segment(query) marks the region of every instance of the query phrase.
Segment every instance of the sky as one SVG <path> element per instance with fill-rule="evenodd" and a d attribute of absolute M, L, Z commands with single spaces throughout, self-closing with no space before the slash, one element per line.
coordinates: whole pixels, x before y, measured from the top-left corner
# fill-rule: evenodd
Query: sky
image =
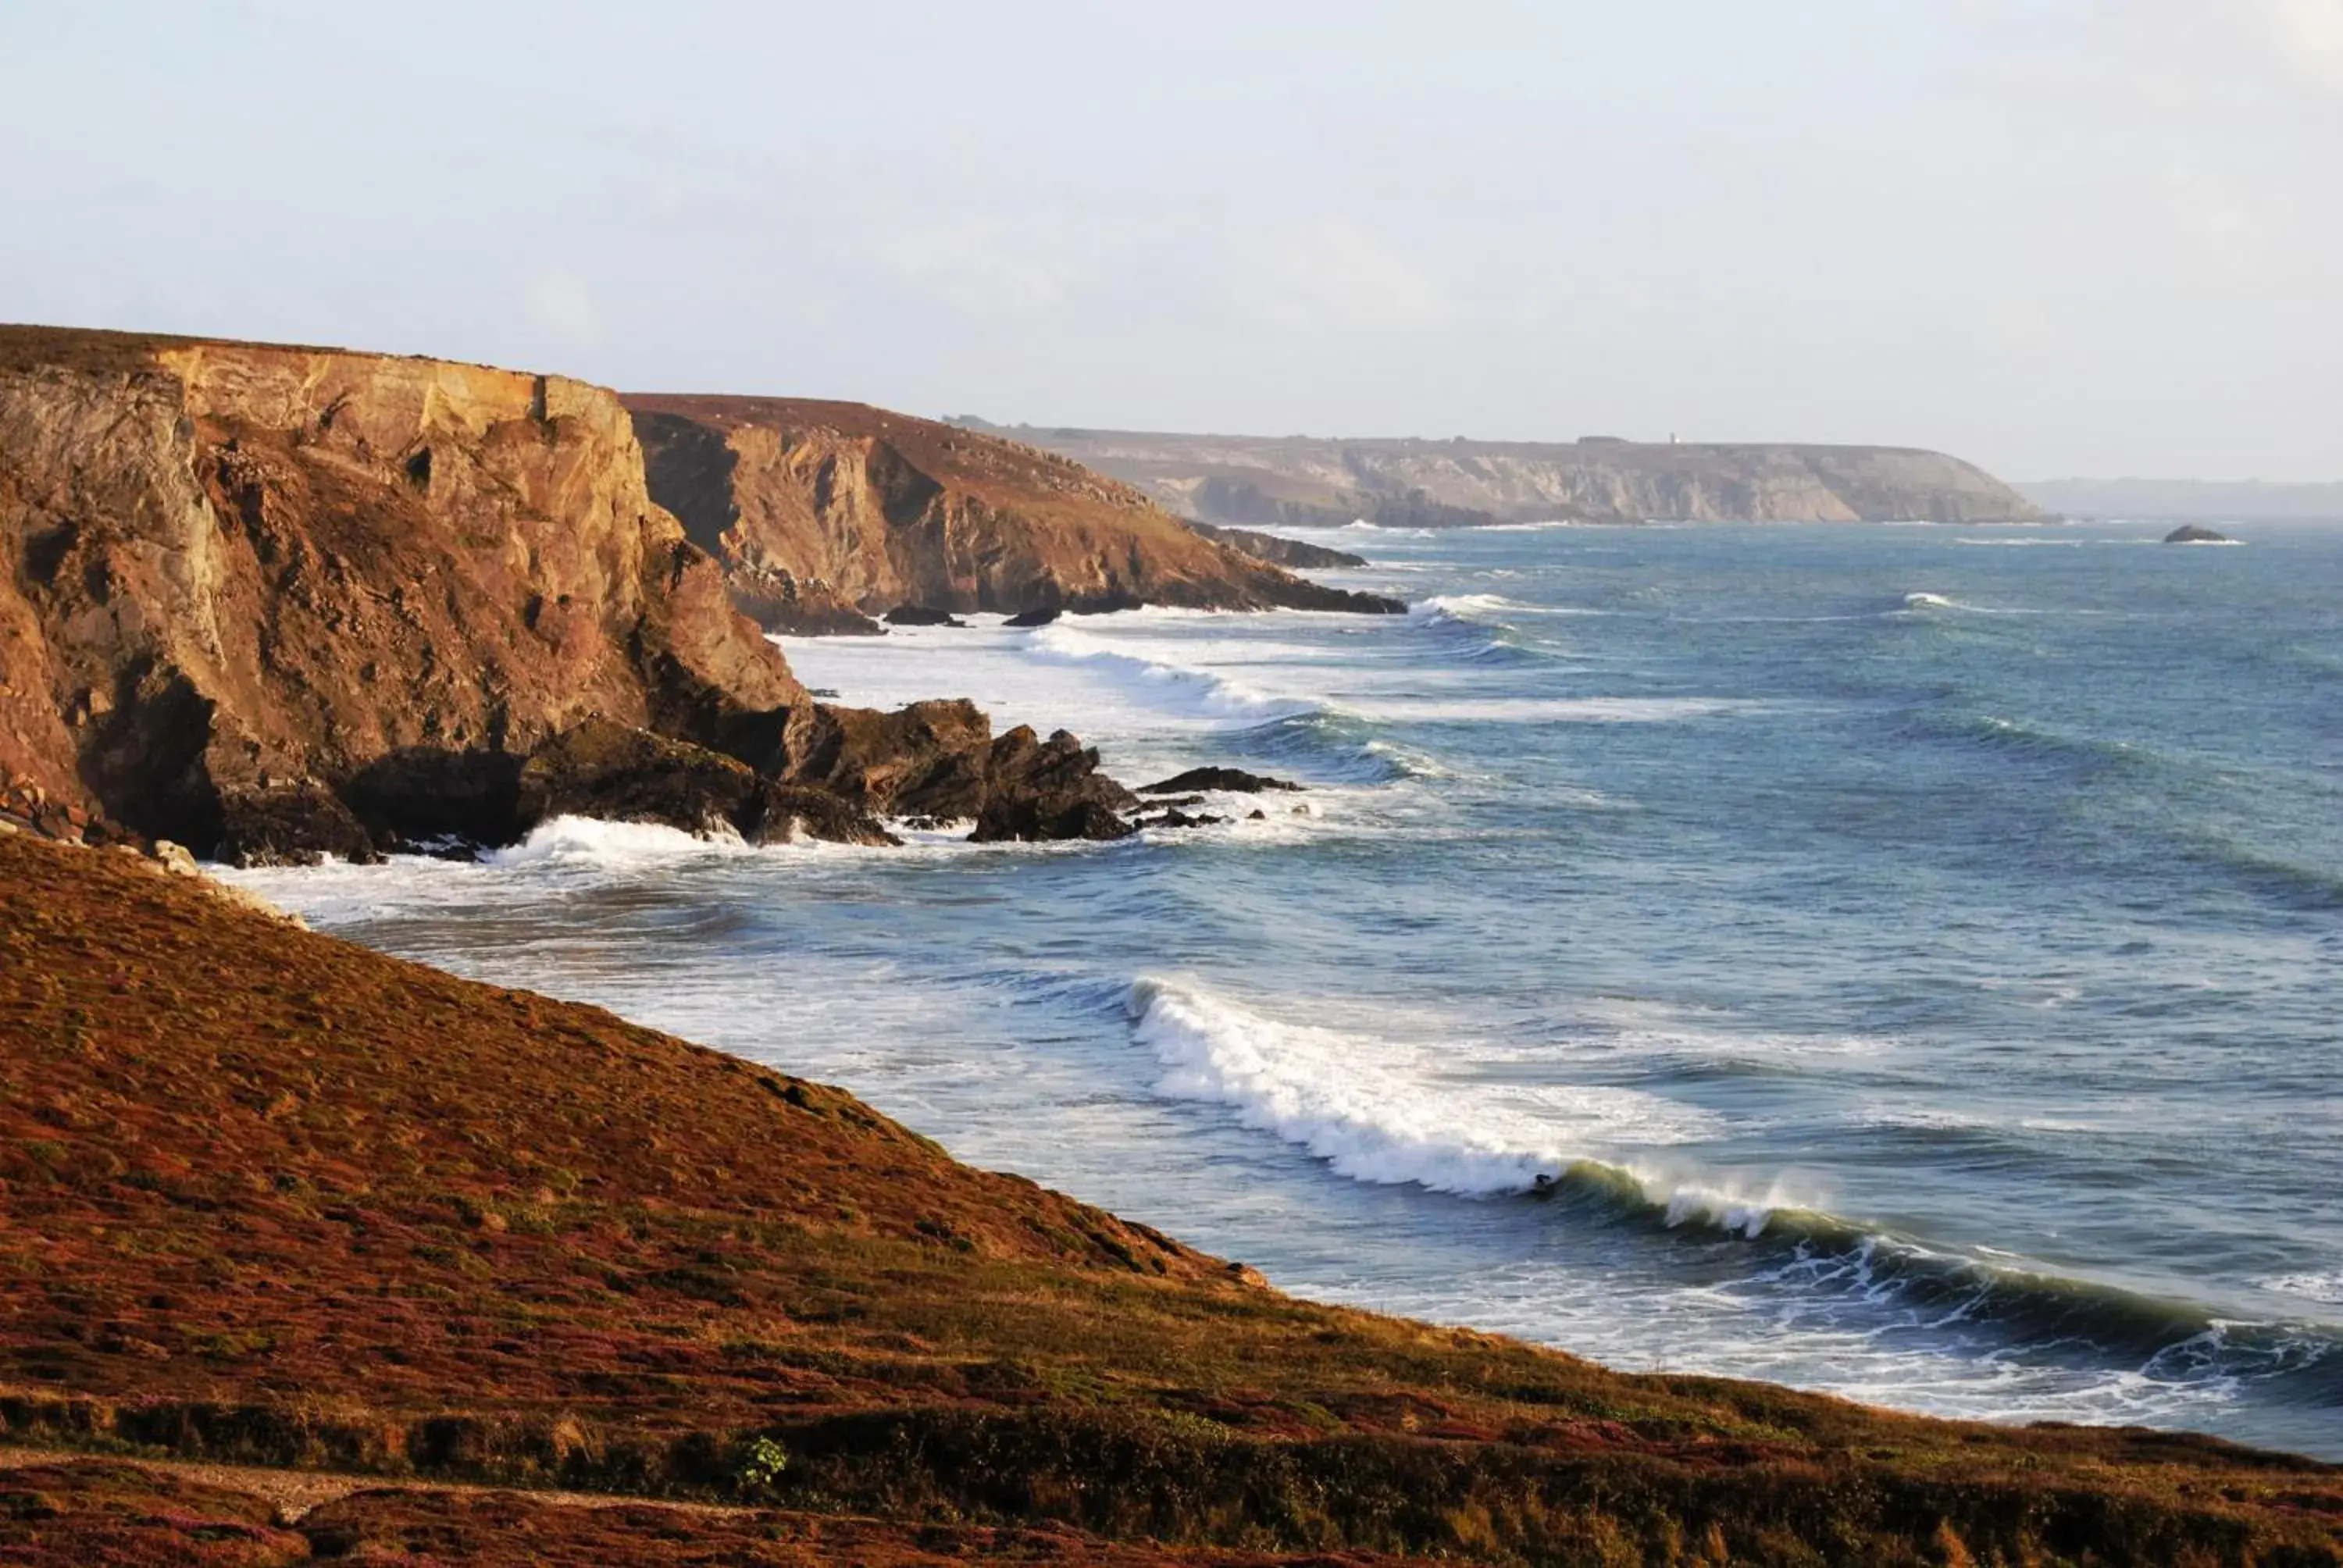
<path fill-rule="evenodd" d="M 832 396 L 997 421 L 1254 433 L 1881 442 L 1954 450 L 2012 479 L 2071 475 L 2343 479 L 2343 0 L 1415 0 L 799 5 L 781 0 L 353 5 L 0 1 L 0 318 L 340 345 L 559 371 L 628 388 Z"/>

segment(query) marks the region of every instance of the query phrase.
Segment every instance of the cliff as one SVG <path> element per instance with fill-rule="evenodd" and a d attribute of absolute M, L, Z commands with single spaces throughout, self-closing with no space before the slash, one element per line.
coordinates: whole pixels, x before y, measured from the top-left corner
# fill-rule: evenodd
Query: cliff
<path fill-rule="evenodd" d="M 1291 608 L 1388 611 L 1395 602 L 1324 588 L 1192 533 L 1136 490 L 1039 449 L 858 404 L 776 398 L 628 395 L 647 456 L 652 497 L 678 516 L 695 542 L 724 560 L 739 602 L 774 630 L 841 630 L 841 609 L 870 616 L 901 607 L 1006 613 L 1121 608 L 1140 603 L 1227 609 Z"/>
<path fill-rule="evenodd" d="M 243 1563 L 354 1553 L 361 1543 L 468 1561 L 807 1561 L 822 1549 L 890 1562 L 949 1554 L 1095 1561 L 1171 1561 L 1203 1546 L 1270 1553 L 1385 1552 L 1492 1563 L 2335 1564 L 2343 1550 L 2343 1471 L 2185 1435 L 1938 1422 L 1714 1378 L 1623 1375 L 1523 1343 L 1285 1298 L 1237 1267 L 1012 1176 L 977 1171 L 843 1093 L 544 997 L 468 982 L 298 930 L 129 856 L 0 834 L 0 1430 L 5 1443 L 277 1467 L 228 1482 L 280 1493 L 321 1471 L 402 1482 L 589 1488 L 631 1502 L 589 1523 L 588 1500 L 364 1492 L 284 1526 L 236 1492 L 63 1462 L 0 1479 L 0 1558 L 103 1561 L 109 1530 L 149 1532 L 149 1561 L 191 1562 L 206 1541 Z M 687 1513 L 651 1498 L 753 1505 L 748 1513 Z"/>
<path fill-rule="evenodd" d="M 1212 523 L 1335 527 L 1362 519 L 1390 527 L 1443 527 L 1531 520 L 1931 521 L 1966 523 L 2041 520 L 2040 508 L 1982 470 L 1946 455 L 1910 448 L 1784 445 L 1657 445 L 1594 438 L 1568 444 L 1246 437 L 1018 427 L 1010 433 L 1135 485 L 1163 505 Z"/>
<path fill-rule="evenodd" d="M 126 829 L 235 861 L 366 859 L 392 845 L 447 838 L 508 842 L 562 810 L 767 839 L 809 837 L 884 843 L 878 811 L 971 820 L 989 837 L 1120 836 L 1132 801 L 1074 739 L 992 734 L 989 719 L 965 703 L 922 704 L 891 716 L 814 704 L 758 626 L 735 608 L 724 569 L 652 496 L 632 417 L 610 391 L 555 377 L 346 351 L 0 327 L 0 787 L 26 814 L 104 839 Z M 1191 547 L 1172 567 L 1224 556 L 1263 580 L 1283 575 L 1171 529 Z M 1166 577 L 1133 545 L 1130 579 L 1161 587 Z"/>
<path fill-rule="evenodd" d="M 458 775 L 468 759 L 520 755 L 588 713 L 683 735 L 705 734 L 735 715 L 803 708 L 808 699 L 779 654 L 728 605 L 720 569 L 649 496 L 630 418 L 610 392 L 561 377 L 347 352 L 14 327 L 0 329 L 0 766 L 146 830 L 208 846 L 242 813 L 266 814 L 369 786 L 367 770 L 395 758 L 413 767 L 375 776 L 384 796 L 408 794 L 416 768 Z"/>

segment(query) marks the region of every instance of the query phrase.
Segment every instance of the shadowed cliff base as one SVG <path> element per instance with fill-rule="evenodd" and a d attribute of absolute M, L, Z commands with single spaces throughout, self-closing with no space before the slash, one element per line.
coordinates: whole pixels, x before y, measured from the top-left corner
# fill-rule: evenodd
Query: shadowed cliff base
<path fill-rule="evenodd" d="M 771 631 L 806 635 L 855 628 L 846 616 L 879 616 L 905 606 L 946 612 L 1082 612 L 1148 604 L 1239 610 L 1281 608 L 1377 613 L 1403 609 L 1396 601 L 1315 585 L 1264 558 L 1192 531 L 1134 488 L 1036 447 L 858 404 L 765 397 L 628 394 L 655 499 L 680 517 L 689 536 L 724 560 L 737 601 Z"/>
<path fill-rule="evenodd" d="M 2343 1560 L 2343 1470 L 2187 1435 L 1940 1422 L 1721 1379 L 1624 1375 L 1500 1338 L 1293 1301 L 1169 1238 L 1011 1177 L 973 1171 L 847 1095 L 546 998 L 468 982 L 295 929 L 121 852 L 58 846 L 0 833 L 0 1435 L 19 1444 L 775 1509 L 767 1543 L 870 1529 L 871 1550 L 1011 1553 L 991 1532 L 1041 1532 L 1062 1553 L 1223 1547 L 1262 1554 L 1366 1552 L 1504 1563 L 2333 1563 Z M 287 1528 L 234 1490 L 55 1468 L 15 1473 L 0 1547 L 60 1553 L 206 1515 L 254 1549 L 294 1551 L 394 1537 L 488 1554 L 541 1530 L 613 1557 L 683 1540 L 750 1552 L 740 1515 L 569 1512 L 556 1499 L 346 1498 Z"/>
<path fill-rule="evenodd" d="M 1439 528 L 1523 521 L 2040 522 L 2047 516 L 2025 497 L 1974 466 L 1941 453 L 1901 447 L 1747 443 L 1641 443 L 1594 437 L 1569 443 L 1240 437 L 1027 427 L 1001 428 L 970 420 L 962 425 L 1038 445 L 1131 484 L 1162 505 L 1214 524 L 1333 528 L 1362 520 L 1383 527 Z"/>

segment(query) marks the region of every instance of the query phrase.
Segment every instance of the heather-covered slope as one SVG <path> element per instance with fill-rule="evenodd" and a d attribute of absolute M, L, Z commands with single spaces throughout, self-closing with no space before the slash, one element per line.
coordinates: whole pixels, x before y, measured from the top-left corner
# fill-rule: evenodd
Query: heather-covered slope
<path fill-rule="evenodd" d="M 814 632 L 850 628 L 842 611 L 875 614 L 907 605 L 950 610 L 1005 612 L 1121 608 L 1138 603 L 1224 608 L 1394 609 L 1393 602 L 1324 588 L 1191 532 L 1134 489 L 1043 450 L 862 405 L 799 399 L 629 394 L 626 398 L 648 457 L 652 496 L 682 519 L 694 540 L 726 561 L 739 602 L 775 629 Z"/>
<path fill-rule="evenodd" d="M 1011 433 L 1131 483 L 1165 506 L 1213 523 L 1341 526 L 1357 518 L 1393 527 L 1443 527 L 1528 520 L 1941 521 L 1963 523 L 2040 520 L 2036 505 L 1976 467 L 1944 454 L 1910 448 L 1770 444 L 1658 444 L 1593 439 L 1572 443 L 1514 443 L 1464 440 L 1274 438 L 1020 427 Z"/>
<path fill-rule="evenodd" d="M 1493 1562 L 2336 1563 L 2343 1473 L 2187 1436 L 1939 1423 L 1715 1379 L 1628 1377 L 1500 1339 L 1291 1301 L 1166 1238 L 1011 1177 L 975 1172 L 843 1094 L 629 1026 L 601 1011 L 459 980 L 269 920 L 126 855 L 0 836 L 0 1437 L 11 1442 L 722 1500 L 951 1530 L 869 1539 L 873 1559 L 977 1539 L 967 1525 L 1064 1526 L 1117 1541 L 1453 1554 Z M 594 1517 L 448 1499 L 347 1506 L 351 1543 L 377 1529 L 498 1549 L 534 1529 L 623 1557 L 628 1532 L 749 1552 L 731 1518 Z M 59 1500 L 0 1517 L 0 1550 L 39 1523 L 106 1509 L 39 1479 Z"/>
<path fill-rule="evenodd" d="M 807 699 L 780 656 L 728 603 L 720 570 L 649 497 L 630 419 L 611 393 L 564 378 L 368 354 L 26 327 L 0 328 L 0 768 L 152 832 L 209 846 L 238 814 L 316 813 L 387 758 L 410 763 L 380 791 L 409 794 L 420 774 L 454 779 L 478 759 L 517 755 L 588 713 L 698 739 L 731 716 L 802 707 Z"/>

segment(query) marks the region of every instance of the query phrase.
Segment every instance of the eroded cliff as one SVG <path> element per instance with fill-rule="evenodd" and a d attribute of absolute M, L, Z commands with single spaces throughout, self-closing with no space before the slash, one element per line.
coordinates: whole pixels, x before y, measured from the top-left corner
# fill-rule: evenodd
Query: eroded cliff
<path fill-rule="evenodd" d="M 1277 608 L 1386 611 L 1394 602 L 1325 588 L 1192 532 L 1135 489 L 1046 451 L 861 405 L 812 400 L 628 394 L 648 462 L 653 497 L 681 518 L 694 541 L 725 560 L 738 602 L 773 629 L 810 632 L 847 629 L 846 612 L 872 615 L 907 605 L 946 610 L 1019 613 L 1150 604 L 1237 609 Z"/>
<path fill-rule="evenodd" d="M 1929 521 L 1960 523 L 2041 520 L 2042 510 L 1986 472 L 1946 454 L 1902 447 L 1756 444 L 1653 444 L 1594 438 L 1572 443 L 1265 438 L 1019 427 L 1011 433 L 1132 484 L 1166 507 L 1218 523 L 1340 526 L 1359 518 L 1387 526 L 1442 527 L 1530 520 Z"/>
<path fill-rule="evenodd" d="M 0 329 L 0 766 L 146 830 L 210 846 L 243 819 L 314 813 L 327 797 L 375 794 L 387 809 L 458 818 L 511 759 L 588 713 L 694 738 L 743 714 L 803 709 L 808 700 L 779 654 L 729 604 L 720 569 L 649 496 L 631 420 L 612 393 L 561 377 L 336 351 L 11 327 Z"/>

